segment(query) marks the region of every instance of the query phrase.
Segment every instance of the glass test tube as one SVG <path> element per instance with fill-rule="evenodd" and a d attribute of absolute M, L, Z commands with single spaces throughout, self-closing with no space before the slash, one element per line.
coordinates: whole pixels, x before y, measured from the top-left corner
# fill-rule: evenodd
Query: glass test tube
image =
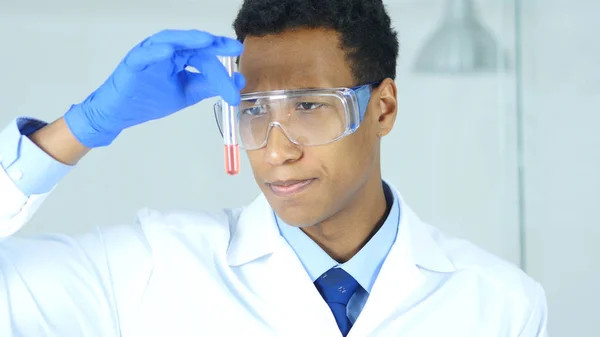
<path fill-rule="evenodd" d="M 236 129 L 237 117 L 237 106 L 232 106 L 224 100 L 222 100 L 222 115 L 224 146 L 225 170 L 230 175 L 235 175 L 239 173 L 240 169 L 240 153 L 239 146 L 237 142 L 237 133 Z M 221 61 L 225 67 L 230 77 L 232 77 L 235 70 L 235 59 L 232 57 L 223 57 Z"/>

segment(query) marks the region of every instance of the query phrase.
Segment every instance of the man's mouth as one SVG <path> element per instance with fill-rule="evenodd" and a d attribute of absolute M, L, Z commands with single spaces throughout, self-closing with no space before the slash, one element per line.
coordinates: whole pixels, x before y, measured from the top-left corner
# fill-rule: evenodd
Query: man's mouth
<path fill-rule="evenodd" d="M 268 184 L 272 192 L 276 195 L 282 197 L 286 197 L 291 196 L 302 191 L 308 187 L 315 179 L 308 179 L 306 180 L 293 180 L 279 181 L 273 182 Z"/>

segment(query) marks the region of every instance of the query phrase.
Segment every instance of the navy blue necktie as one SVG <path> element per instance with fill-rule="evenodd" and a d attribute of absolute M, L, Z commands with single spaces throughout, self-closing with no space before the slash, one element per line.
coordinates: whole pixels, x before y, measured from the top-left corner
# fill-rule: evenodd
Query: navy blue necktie
<path fill-rule="evenodd" d="M 314 282 L 317 289 L 331 309 L 340 330 L 345 337 L 348 333 L 352 325 L 347 316 L 347 306 L 350 299 L 359 286 L 358 282 L 350 275 L 341 268 L 332 268 L 326 272 Z"/>

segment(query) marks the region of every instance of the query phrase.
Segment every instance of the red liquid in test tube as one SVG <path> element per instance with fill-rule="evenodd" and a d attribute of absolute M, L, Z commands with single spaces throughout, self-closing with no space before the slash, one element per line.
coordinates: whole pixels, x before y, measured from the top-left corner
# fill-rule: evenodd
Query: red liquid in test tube
<path fill-rule="evenodd" d="M 225 167 L 226 171 L 229 175 L 235 175 L 239 173 L 240 169 L 240 154 L 239 145 L 235 144 L 236 145 L 225 145 L 224 148 Z"/>
<path fill-rule="evenodd" d="M 240 153 L 239 146 L 237 142 L 237 107 L 229 105 L 225 100 L 221 100 L 222 112 L 222 130 L 224 141 L 224 157 L 226 173 L 230 175 L 237 175 L 240 170 Z M 233 57 L 225 57 L 221 60 L 230 77 L 232 76 L 235 68 L 235 61 Z"/>

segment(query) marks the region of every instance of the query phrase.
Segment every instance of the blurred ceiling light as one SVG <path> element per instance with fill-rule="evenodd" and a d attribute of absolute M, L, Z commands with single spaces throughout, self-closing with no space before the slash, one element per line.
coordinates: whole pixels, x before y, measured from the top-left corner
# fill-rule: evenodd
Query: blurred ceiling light
<path fill-rule="evenodd" d="M 443 22 L 421 50 L 414 67 L 417 72 L 432 73 L 462 73 L 485 72 L 494 72 L 505 66 L 506 58 L 498 46 L 494 38 L 480 22 L 476 15 L 472 0 L 447 0 L 446 8 Z"/>

